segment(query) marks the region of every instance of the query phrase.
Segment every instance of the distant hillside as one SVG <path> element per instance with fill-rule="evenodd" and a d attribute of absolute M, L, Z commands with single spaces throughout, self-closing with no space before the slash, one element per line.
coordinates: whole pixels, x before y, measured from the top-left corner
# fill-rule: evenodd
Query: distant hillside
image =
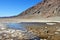
<path fill-rule="evenodd" d="M 41 3 L 38 3 L 38 4 L 30 8 L 18 15 L 18 17 L 19 17 L 23 16 L 21 17 L 26 18 L 39 17 L 45 17 L 46 18 L 56 16 L 60 16 L 60 0 L 45 0 Z"/>
<path fill-rule="evenodd" d="M 56 16 L 60 16 L 60 0 L 43 0 L 45 1 L 41 2 L 34 6 L 26 10 L 18 15 L 9 17 L 11 18 L 15 18 L 13 17 L 22 18 L 20 17 L 27 18 L 35 18 L 36 17 L 37 18 L 42 17 L 43 18 L 47 18 Z M 8 17 L 2 17 L 5 18 L 10 18 Z"/>

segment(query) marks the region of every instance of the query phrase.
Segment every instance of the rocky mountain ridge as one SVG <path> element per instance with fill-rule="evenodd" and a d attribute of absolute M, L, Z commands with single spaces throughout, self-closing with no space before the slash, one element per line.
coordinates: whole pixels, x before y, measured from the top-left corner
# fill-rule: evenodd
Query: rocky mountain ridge
<path fill-rule="evenodd" d="M 31 18 L 35 16 L 36 17 L 37 16 L 46 18 L 56 16 L 60 16 L 60 0 L 44 0 L 43 2 L 39 3 L 36 5 L 30 8 L 23 12 L 19 15 L 16 17 L 21 17 L 21 16 L 25 18 L 28 17 L 26 18 Z"/>

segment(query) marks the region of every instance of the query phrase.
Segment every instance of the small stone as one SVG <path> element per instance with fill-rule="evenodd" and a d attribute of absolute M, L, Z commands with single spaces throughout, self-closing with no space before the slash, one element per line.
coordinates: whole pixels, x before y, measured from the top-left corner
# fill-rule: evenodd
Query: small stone
<path fill-rule="evenodd" d="M 11 33 L 14 33 L 15 31 L 16 30 L 12 30 Z"/>
<path fill-rule="evenodd" d="M 13 34 L 10 36 L 15 37 L 15 35 Z"/>
<path fill-rule="evenodd" d="M 46 26 L 45 28 L 47 28 Z"/>
<path fill-rule="evenodd" d="M 3 36 L 7 36 L 7 34 L 3 34 Z"/>
<path fill-rule="evenodd" d="M 0 39 L 2 39 L 2 36 L 0 36 Z"/>
<path fill-rule="evenodd" d="M 1 28 L 1 30 L 4 30 L 6 28 Z"/>
<path fill-rule="evenodd" d="M 42 40 L 44 39 L 39 39 Z"/>
<path fill-rule="evenodd" d="M 55 32 L 55 34 L 59 34 L 59 32 Z"/>
<path fill-rule="evenodd" d="M 13 40 L 12 38 L 11 40 Z"/>
<path fill-rule="evenodd" d="M 48 39 L 43 39 L 46 40 Z"/>

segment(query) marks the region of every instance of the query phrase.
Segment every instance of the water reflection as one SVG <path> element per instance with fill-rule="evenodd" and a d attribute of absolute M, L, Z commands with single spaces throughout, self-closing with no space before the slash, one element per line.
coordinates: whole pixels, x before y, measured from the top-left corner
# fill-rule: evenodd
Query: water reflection
<path fill-rule="evenodd" d="M 53 23 L 6 23 L 6 25 L 3 24 L 0 24 L 0 26 L 2 26 L 2 28 L 0 28 L 0 30 L 1 32 L 0 33 L 2 35 L 2 38 L 1 39 L 4 37 L 4 38 L 6 37 L 9 36 L 10 39 L 13 38 L 14 40 L 17 40 L 22 38 L 22 39 L 30 39 L 30 40 L 35 40 L 36 39 L 36 40 L 40 40 L 40 38 L 42 38 L 45 39 L 48 38 L 48 35 L 50 35 L 50 32 L 53 32 L 53 35 L 55 33 L 56 29 L 58 29 L 60 27 L 60 23 L 54 23 L 54 25 L 48 25 Z M 5 26 L 7 26 L 7 28 L 5 29 Z M 5 36 L 6 34 L 7 36 Z M 3 26 L 4 26 L 4 29 Z M 52 29 L 54 29 L 52 30 Z M 49 34 L 47 35 L 47 34 Z M 5 36 L 5 37 L 4 37 Z"/>
<path fill-rule="evenodd" d="M 39 31 L 38 29 L 40 29 L 41 26 L 41 29 L 42 29 L 42 27 L 46 26 L 46 23 L 34 23 L 34 22 L 32 23 L 32 22 L 28 22 L 28 23 L 25 22 L 25 23 L 23 22 L 23 23 L 6 23 L 7 28 L 6 29 L 2 30 L 2 33 L 5 33 L 8 34 L 8 37 L 9 35 L 12 35 L 9 37 L 10 39 L 13 38 L 13 39 L 16 39 L 16 37 L 20 39 L 22 38 L 23 39 L 24 38 L 24 39 L 31 39 L 31 40 L 34 40 L 34 39 L 39 40 L 40 38 L 39 38 L 40 36 L 39 36 L 39 32 L 38 32 Z M 32 30 L 30 30 L 32 28 Z M 3 32 L 4 30 L 5 32 Z M 32 27 L 30 28 L 30 27 Z M 10 37 L 12 37 L 10 38 Z M 19 40 L 17 39 L 17 40 Z M 29 28 L 30 28 L 30 29 Z M 17 36 L 18 36 L 18 37 Z M 38 36 L 39 36 L 39 37 Z M 15 38 L 14 38 L 15 37 Z"/>
<path fill-rule="evenodd" d="M 24 24 L 16 23 L 8 23 L 7 26 L 9 28 L 19 30 L 26 31 L 26 28 L 22 25 Z"/>
<path fill-rule="evenodd" d="M 33 32 L 28 31 L 25 26 L 28 26 L 26 24 L 22 23 L 7 23 L 8 30 L 9 29 L 19 30 L 23 31 L 21 33 L 25 36 L 22 36 L 26 39 L 31 39 L 35 37 L 36 37 L 33 33 Z"/>

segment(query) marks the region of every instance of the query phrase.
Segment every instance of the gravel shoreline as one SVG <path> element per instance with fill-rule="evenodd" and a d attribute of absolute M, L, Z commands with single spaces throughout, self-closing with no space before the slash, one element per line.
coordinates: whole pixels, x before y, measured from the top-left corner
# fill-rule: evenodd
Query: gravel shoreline
<path fill-rule="evenodd" d="M 35 37 L 34 36 L 33 33 L 28 32 L 24 32 L 20 30 L 11 29 L 5 28 L 0 28 L 0 40 L 25 40 L 31 38 Z"/>

